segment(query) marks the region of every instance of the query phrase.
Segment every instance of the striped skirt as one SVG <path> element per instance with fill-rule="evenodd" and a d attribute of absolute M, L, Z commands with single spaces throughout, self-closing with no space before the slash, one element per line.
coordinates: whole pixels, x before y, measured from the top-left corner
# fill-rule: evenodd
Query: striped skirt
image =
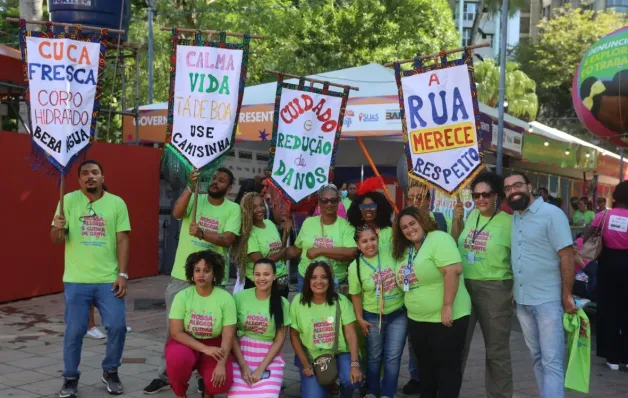
<path fill-rule="evenodd" d="M 270 371 L 270 377 L 266 379 L 262 379 L 250 387 L 244 380 L 242 376 L 240 367 L 236 360 L 233 361 L 233 378 L 234 382 L 228 394 L 228 397 L 244 397 L 267 398 L 275 398 L 279 396 L 282 384 L 285 362 L 283 357 L 279 354 L 273 360 L 266 370 Z M 253 372 L 263 360 L 270 349 L 273 343 L 254 339 L 243 335 L 239 340 L 239 344 L 244 357 L 247 364 Z"/>

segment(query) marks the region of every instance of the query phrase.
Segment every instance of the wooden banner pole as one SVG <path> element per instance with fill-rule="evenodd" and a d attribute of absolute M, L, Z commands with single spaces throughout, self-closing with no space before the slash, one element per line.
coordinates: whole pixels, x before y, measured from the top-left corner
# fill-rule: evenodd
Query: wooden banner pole
<path fill-rule="evenodd" d="M 200 174 L 196 181 L 193 201 L 192 222 L 193 223 L 195 224 L 197 220 L 197 208 L 199 192 L 200 180 Z"/>
<path fill-rule="evenodd" d="M 383 181 L 383 180 L 377 169 L 364 144 L 361 137 L 356 137 L 356 139 L 361 148 L 361 149 L 368 161 L 376 177 Z M 388 200 L 392 206 L 396 215 L 399 211 L 387 188 L 383 186 L 385 196 Z"/>
<path fill-rule="evenodd" d="M 80 25 L 81 29 L 83 30 L 100 31 L 105 28 L 86 25 L 64 23 L 44 21 L 29 20 L 25 20 L 25 24 L 46 25 L 51 24 L 52 26 L 65 27 L 72 28 L 78 25 Z M 109 33 L 124 34 L 125 30 L 111 29 L 106 28 Z M 8 17 L 6 21 L 15 23 L 19 23 L 20 19 L 16 18 Z"/>
<path fill-rule="evenodd" d="M 62 174 L 60 174 L 60 190 L 59 211 L 59 215 L 64 216 L 64 204 L 65 184 L 65 176 Z"/>
<path fill-rule="evenodd" d="M 330 82 L 312 78 L 305 77 L 298 75 L 293 74 L 285 73 L 278 71 L 266 69 L 265 72 L 271 74 L 277 75 L 282 74 L 286 77 L 300 79 L 314 83 L 326 84 L 326 82 L 329 86 L 333 86 L 343 88 L 348 88 L 355 91 L 359 91 L 359 87 L 344 85 Z"/>
<path fill-rule="evenodd" d="M 212 30 L 204 30 L 185 28 L 181 28 L 175 27 L 177 32 L 186 33 L 195 33 L 199 32 L 205 34 L 209 34 L 210 36 L 219 35 L 222 31 Z M 244 33 L 224 32 L 227 36 L 236 37 L 244 37 L 245 35 Z M 261 35 L 251 34 L 248 36 L 252 39 L 258 39 L 263 40 L 265 36 Z M 161 27 L 160 30 L 163 31 L 171 31 L 173 27 Z"/>
<path fill-rule="evenodd" d="M 486 42 L 467 47 L 463 47 L 444 51 L 446 55 L 464 51 L 468 48 L 473 50 L 479 48 L 489 47 L 490 43 Z M 390 67 L 397 63 L 402 64 L 412 62 L 416 59 L 414 58 L 406 59 L 387 63 L 383 66 Z M 424 55 L 417 57 L 421 60 L 433 58 L 437 57 L 442 54 L 440 52 Z"/>

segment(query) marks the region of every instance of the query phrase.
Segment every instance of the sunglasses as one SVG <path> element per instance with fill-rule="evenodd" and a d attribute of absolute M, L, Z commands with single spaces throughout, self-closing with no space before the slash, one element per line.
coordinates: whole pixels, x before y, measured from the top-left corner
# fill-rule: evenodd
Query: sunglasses
<path fill-rule="evenodd" d="M 377 209 L 377 205 L 376 203 L 373 203 L 369 204 L 361 204 L 359 205 L 359 209 L 363 211 L 364 210 L 375 210 Z"/>
<path fill-rule="evenodd" d="M 491 192 L 485 192 L 475 193 L 475 192 L 471 194 L 472 198 L 475 200 L 479 199 L 480 197 L 486 199 L 488 199 L 495 193 Z"/>
<path fill-rule="evenodd" d="M 88 215 L 79 217 L 80 222 L 84 223 L 86 218 L 90 218 L 97 217 L 97 215 L 93 209 L 93 205 L 90 201 L 87 206 L 88 210 Z"/>
<path fill-rule="evenodd" d="M 339 203 L 339 199 L 337 198 L 321 198 L 320 201 L 323 205 L 334 204 L 334 205 Z"/>

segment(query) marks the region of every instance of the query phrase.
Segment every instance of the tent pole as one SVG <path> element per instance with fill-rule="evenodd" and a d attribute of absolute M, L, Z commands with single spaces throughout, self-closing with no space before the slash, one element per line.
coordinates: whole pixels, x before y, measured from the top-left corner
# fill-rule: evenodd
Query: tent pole
<path fill-rule="evenodd" d="M 383 180 L 376 167 L 365 146 L 363 142 L 361 137 L 356 137 L 357 141 L 361 148 L 361 149 L 370 165 L 376 177 L 380 179 L 383 185 Z M 398 213 L 398 209 L 389 192 L 384 184 L 384 193 L 386 197 L 392 206 L 395 212 L 395 214 Z M 363 164 L 362 167 L 363 169 Z M 363 172 L 362 175 L 363 177 Z"/>

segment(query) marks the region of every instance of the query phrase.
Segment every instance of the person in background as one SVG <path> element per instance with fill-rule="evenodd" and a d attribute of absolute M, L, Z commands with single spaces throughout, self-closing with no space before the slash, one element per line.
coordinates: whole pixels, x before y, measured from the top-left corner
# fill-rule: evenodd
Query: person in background
<path fill-rule="evenodd" d="M 591 210 L 589 210 L 589 201 L 587 197 L 581 197 L 578 202 L 578 208 L 572 215 L 572 224 L 578 226 L 586 226 L 591 225 L 591 223 L 595 217 L 595 213 Z"/>
<path fill-rule="evenodd" d="M 549 191 L 544 187 L 539 187 L 537 190 L 538 195 L 541 197 L 542 197 L 544 202 L 549 202 Z"/>
<path fill-rule="evenodd" d="M 378 234 L 381 245 L 389 245 L 392 241 L 392 218 L 394 210 L 384 195 L 378 192 L 371 191 L 360 194 L 352 203 L 349 209 L 347 218 L 350 224 L 356 229 L 364 225 L 372 227 Z"/>
<path fill-rule="evenodd" d="M 628 293 L 628 232 L 628 181 L 623 181 L 616 186 L 613 195 L 614 204 L 612 209 L 597 214 L 591 226 L 585 232 L 583 238 L 584 242 L 591 238 L 598 228 L 602 228 L 603 244 L 602 252 L 598 260 L 597 279 L 597 356 L 606 358 L 608 367 L 613 370 L 618 370 L 620 364 L 628 365 Z"/>
<path fill-rule="evenodd" d="M 367 398 L 387 397 L 392 398 L 396 394 L 400 368 L 400 363 L 407 335 L 407 319 L 402 290 L 395 282 L 395 271 L 396 265 L 392 255 L 390 244 L 380 245 L 377 233 L 373 226 L 365 224 L 357 228 L 355 238 L 359 251 L 356 258 L 349 267 L 349 291 L 360 329 L 366 338 L 367 348 Z M 379 375 L 383 365 L 383 380 Z"/>
<path fill-rule="evenodd" d="M 335 285 L 345 283 L 348 263 L 353 259 L 357 250 L 353 237 L 355 232 L 354 228 L 345 219 L 338 216 L 338 207 L 340 200 L 337 188 L 332 183 L 321 187 L 318 192 L 320 207 L 322 211 L 322 215 L 307 218 L 302 225 L 294 245 L 288 248 L 287 259 L 301 256 L 297 276 L 299 293 L 303 290 L 305 273 L 309 263 L 314 260 L 329 261 L 333 266 L 334 276 L 333 280 Z"/>
<path fill-rule="evenodd" d="M 607 199 L 604 197 L 598 197 L 596 201 L 597 204 L 596 213 L 603 212 L 607 210 Z"/>
<path fill-rule="evenodd" d="M 343 184 L 341 191 L 342 202 L 345 208 L 345 209 L 349 209 L 350 205 L 351 205 L 352 201 L 356 199 L 358 195 L 358 190 L 356 182 L 348 182 Z"/>
<path fill-rule="evenodd" d="M 240 275 L 246 275 L 244 289 L 255 287 L 254 278 L 254 264 L 262 258 L 270 258 L 275 262 L 277 283 L 281 295 L 287 299 L 289 293 L 288 272 L 284 259 L 287 251 L 286 242 L 290 229 L 290 224 L 284 230 L 283 237 L 281 237 L 276 225 L 271 221 L 265 218 L 266 209 L 264 205 L 264 200 L 260 194 L 250 192 L 243 196 L 240 206 L 242 223 L 240 236 L 236 240 L 232 253 L 234 262 L 238 265 Z"/>
<path fill-rule="evenodd" d="M 218 394 L 224 394 L 228 392 L 233 383 L 233 368 L 231 352 L 236 330 L 237 316 L 235 303 L 232 296 L 225 290 L 217 287 L 224 276 L 225 269 L 223 256 L 210 249 L 190 254 L 185 262 L 185 274 L 190 286 L 177 293 L 172 303 L 169 315 L 170 338 L 166 345 L 165 354 L 167 374 L 173 391 L 177 398 L 186 398 L 189 380 L 194 370 L 198 370 L 204 382 L 204 398 L 212 398 Z"/>
<path fill-rule="evenodd" d="M 394 225 L 393 256 L 397 262 L 396 281 L 404 292 L 404 302 L 407 309 L 408 321 L 408 332 L 416 355 L 420 378 L 420 394 L 422 398 L 457 398 L 462 384 L 462 369 L 461 362 L 471 309 L 471 302 L 462 277 L 462 266 L 460 254 L 452 237 L 446 233 L 438 230 L 435 222 L 424 212 L 412 207 L 407 207 L 398 214 Z"/>
<path fill-rule="evenodd" d="M 340 397 L 349 398 L 353 396 L 354 391 L 358 389 L 363 378 L 359 361 L 359 351 L 355 325 L 356 318 L 352 305 L 346 297 L 337 293 L 332 282 L 333 278 L 331 267 L 326 262 L 316 261 L 308 265 L 305 273 L 303 291 L 295 296 L 291 304 L 290 310 L 291 323 L 290 340 L 295 353 L 295 363 L 301 373 L 301 396 L 305 398 L 324 398 L 328 396 L 328 387 L 319 385 L 312 366 L 313 360 L 322 355 L 333 354 L 332 348 L 337 333 L 338 341 L 337 352 L 335 356 L 340 384 Z M 336 330 L 336 306 L 340 306 L 340 328 Z"/>
<path fill-rule="evenodd" d="M 434 212 L 430 210 L 431 204 L 431 196 L 430 189 L 419 185 L 412 185 L 408 187 L 407 196 L 407 205 L 416 207 L 418 209 L 425 212 L 436 222 L 438 229 L 444 232 L 451 233 L 452 227 L 452 219 L 439 212 Z"/>
<path fill-rule="evenodd" d="M 170 313 L 171 305 L 177 293 L 189 287 L 189 280 L 186 275 L 185 264 L 190 254 L 203 250 L 211 249 L 225 258 L 222 263 L 225 268 L 217 284 L 221 286 L 226 285 L 229 277 L 228 250 L 235 241 L 240 232 L 241 224 L 240 206 L 226 199 L 234 183 L 234 176 L 230 170 L 222 167 L 217 169 L 213 176 L 207 194 L 198 194 L 196 222 L 192 222 L 192 215 L 194 204 L 192 193 L 200 174 L 196 169 L 190 175 L 190 182 L 174 205 L 172 215 L 178 220 L 182 220 L 181 231 L 170 280 L 165 292 L 166 313 Z M 158 369 L 157 376 L 143 391 L 147 394 L 154 394 L 169 387 L 168 377 L 164 361 Z M 203 392 L 204 384 L 202 378 L 198 380 L 198 391 Z M 170 337 L 169 322 L 166 331 L 166 344 Z"/>
<path fill-rule="evenodd" d="M 59 203 L 53 219 L 50 235 L 53 244 L 65 244 L 65 266 L 63 275 L 65 312 L 64 316 L 66 327 L 64 335 L 63 352 L 64 369 L 62 374 L 64 382 L 58 396 L 62 398 L 76 398 L 80 374 L 79 367 L 84 336 L 88 331 L 89 313 L 92 303 L 97 307 L 102 317 L 108 338 L 105 357 L 102 363 L 103 372 L 102 379 L 109 393 L 118 395 L 123 393 L 123 386 L 118 375 L 118 369 L 121 364 L 126 335 L 124 298 L 127 293 L 128 267 L 130 242 L 129 237 L 130 225 L 127 207 L 123 199 L 103 190 L 104 172 L 102 165 L 93 160 L 87 160 L 78 165 L 78 172 L 80 189 L 64 196 L 62 216 Z"/>
<path fill-rule="evenodd" d="M 563 398 L 565 374 L 565 334 L 563 328 L 563 312 L 575 313 L 577 309 L 572 294 L 575 275 L 571 232 L 567 218 L 560 208 L 546 203 L 540 198 L 533 200 L 532 187 L 527 177 L 520 173 L 514 172 L 504 180 L 504 191 L 510 206 L 514 211 L 511 239 L 511 257 L 514 280 L 514 295 L 517 307 L 517 314 L 525 340 L 531 354 L 539 393 L 542 398 Z"/>
<path fill-rule="evenodd" d="M 254 397 L 279 396 L 283 379 L 285 362 L 281 354 L 281 350 L 290 324 L 290 303 L 280 293 L 277 281 L 276 263 L 270 258 L 259 258 L 254 265 L 254 288 L 242 290 L 234 296 L 237 312 L 237 331 L 239 338 L 234 340 L 233 351 L 236 361 L 234 365 L 234 383 L 229 392 L 228 397 Z"/>
<path fill-rule="evenodd" d="M 510 346 L 511 323 L 513 312 L 513 278 L 510 259 L 512 216 L 499 210 L 499 203 L 503 195 L 503 179 L 494 172 L 483 172 L 474 178 L 470 185 L 475 208 L 463 222 L 464 210 L 462 203 L 458 202 L 455 208 L 452 235 L 458 242 L 458 247 L 462 260 L 465 285 L 471 298 L 472 308 L 463 357 L 463 370 L 467 360 L 476 324 L 479 320 L 485 344 L 485 378 L 486 396 L 492 398 L 511 398 L 513 394 L 513 383 Z"/>

